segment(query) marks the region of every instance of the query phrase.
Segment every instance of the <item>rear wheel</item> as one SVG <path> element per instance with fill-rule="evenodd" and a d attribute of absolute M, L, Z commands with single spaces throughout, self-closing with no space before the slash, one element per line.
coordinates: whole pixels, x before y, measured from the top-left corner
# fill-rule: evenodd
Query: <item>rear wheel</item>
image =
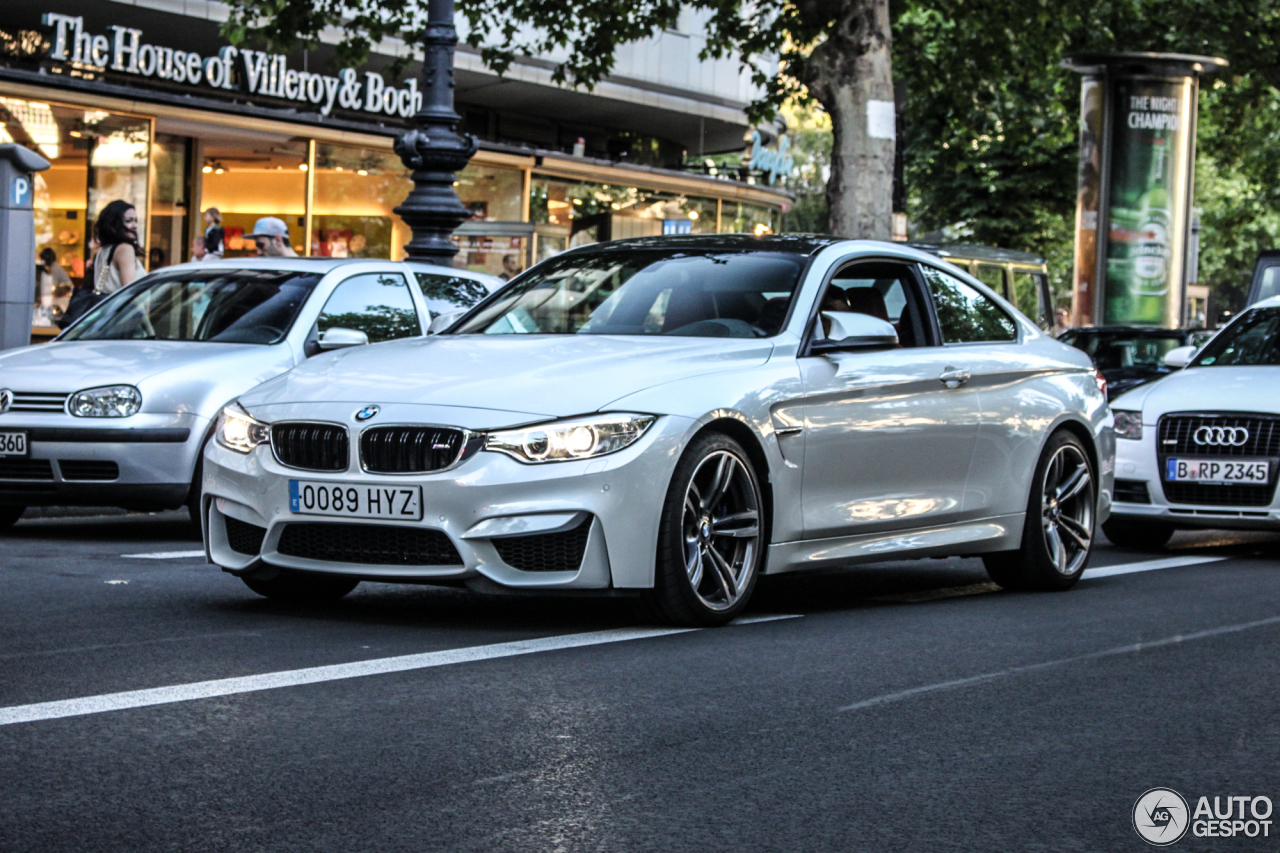
<path fill-rule="evenodd" d="M 0 530 L 4 530 L 12 526 L 21 518 L 25 511 L 26 507 L 22 506 L 4 505 L 0 507 Z"/>
<path fill-rule="evenodd" d="M 645 593 L 647 607 L 666 622 L 690 626 L 717 626 L 726 624 L 745 609 L 763 564 L 767 542 L 764 532 L 761 492 L 756 473 L 741 445 L 722 434 L 708 434 L 694 440 L 677 465 L 662 512 L 659 534 L 654 589 Z"/>
<path fill-rule="evenodd" d="M 1171 525 L 1142 520 L 1121 519 L 1113 517 L 1101 526 L 1108 540 L 1120 547 L 1150 550 L 1161 549 L 1167 544 L 1175 531 Z"/>
<path fill-rule="evenodd" d="M 1095 478 L 1089 454 L 1078 438 L 1062 430 L 1051 437 L 1035 470 L 1020 550 L 984 555 L 984 562 L 988 573 L 995 582 L 1008 589 L 1054 591 L 1067 590 L 1078 581 L 1088 563 L 1094 540 L 1096 495 Z"/>
<path fill-rule="evenodd" d="M 360 580 L 337 576 L 283 572 L 268 580 L 245 577 L 241 578 L 246 585 L 257 594 L 282 603 L 311 604 L 329 603 L 339 600 L 355 589 Z"/>

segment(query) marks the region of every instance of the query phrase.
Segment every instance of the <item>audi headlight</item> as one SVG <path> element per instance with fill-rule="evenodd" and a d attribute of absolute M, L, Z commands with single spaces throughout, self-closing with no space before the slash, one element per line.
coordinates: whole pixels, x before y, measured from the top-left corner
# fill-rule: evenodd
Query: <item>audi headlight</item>
<path fill-rule="evenodd" d="M 74 416 L 96 418 L 116 418 L 132 416 L 140 410 L 143 398 L 137 388 L 127 385 L 115 385 L 83 390 L 71 395 L 67 410 Z"/>
<path fill-rule="evenodd" d="M 237 452 L 247 454 L 259 445 L 268 442 L 270 437 L 269 426 L 256 420 L 237 404 L 227 405 L 221 412 L 215 433 L 218 443 L 224 447 Z"/>
<path fill-rule="evenodd" d="M 566 420 L 509 430 L 494 431 L 487 434 L 484 449 L 505 453 L 522 462 L 531 463 L 566 461 L 596 457 L 615 452 L 630 445 L 639 439 L 656 419 L 653 415 L 625 413 L 612 413 Z"/>
<path fill-rule="evenodd" d="M 1114 429 L 1117 437 L 1133 440 L 1140 440 L 1142 436 L 1142 429 L 1141 412 L 1129 411 L 1114 411 Z"/>

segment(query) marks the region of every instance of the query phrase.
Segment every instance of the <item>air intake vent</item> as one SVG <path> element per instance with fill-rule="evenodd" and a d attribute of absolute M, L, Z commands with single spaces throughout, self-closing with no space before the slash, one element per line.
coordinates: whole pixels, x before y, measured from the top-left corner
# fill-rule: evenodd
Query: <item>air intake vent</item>
<path fill-rule="evenodd" d="M 317 471 L 346 471 L 349 464 L 348 436 L 346 428 L 338 425 L 300 422 L 281 422 L 273 425 L 271 429 L 271 443 L 276 459 L 283 465 L 297 469 Z"/>
<path fill-rule="evenodd" d="M 118 464 L 113 461 L 89 460 L 69 460 L 59 459 L 58 464 L 63 479 L 71 481 L 109 481 L 116 480 L 119 476 Z"/>
<path fill-rule="evenodd" d="M 46 459 L 0 459 L 0 480 L 54 481 L 53 473 L 50 461 Z"/>
<path fill-rule="evenodd" d="M 64 413 L 66 401 L 69 395 L 64 393 L 22 392 L 14 390 L 12 403 L 8 411 L 12 412 L 53 413 Z"/>
<path fill-rule="evenodd" d="M 588 515 L 576 528 L 563 532 L 512 537 L 495 538 L 490 540 L 504 562 L 516 569 L 532 572 L 565 571 L 575 571 L 581 566 L 593 516 Z"/>
<path fill-rule="evenodd" d="M 361 463 L 367 472 L 393 474 L 433 472 L 447 468 L 456 462 L 464 447 L 464 435 L 461 430 L 443 427 L 415 426 L 388 426 L 368 429 L 360 437 Z"/>
<path fill-rule="evenodd" d="M 228 543 L 232 550 L 238 553 L 250 556 L 257 556 L 260 552 L 267 529 L 228 516 L 224 516 L 225 527 Z"/>
<path fill-rule="evenodd" d="M 1146 482 L 1139 480 L 1116 479 L 1114 486 L 1114 497 L 1116 501 L 1121 502 L 1139 504 L 1150 504 L 1151 502 Z"/>
<path fill-rule="evenodd" d="M 449 537 L 440 530 L 400 526 L 333 523 L 286 524 L 276 549 L 282 555 L 322 561 L 366 565 L 440 566 L 460 566 L 464 562 Z"/>

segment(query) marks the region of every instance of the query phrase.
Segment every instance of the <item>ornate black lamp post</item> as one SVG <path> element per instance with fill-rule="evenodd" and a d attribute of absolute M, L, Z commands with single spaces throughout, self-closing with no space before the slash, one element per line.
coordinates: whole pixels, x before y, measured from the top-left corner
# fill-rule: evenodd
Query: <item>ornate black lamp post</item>
<path fill-rule="evenodd" d="M 429 0 L 422 72 L 423 105 L 413 118 L 415 126 L 396 141 L 395 150 L 407 167 L 413 170 L 414 188 L 404 202 L 393 210 L 411 227 L 412 240 L 405 246 L 409 259 L 449 266 L 458 250 L 450 238 L 453 231 L 471 215 L 454 190 L 455 173 L 464 168 L 476 151 L 479 143 L 473 135 L 458 133 L 460 118 L 454 108 L 454 57 L 457 36 L 453 21 L 454 0 Z"/>

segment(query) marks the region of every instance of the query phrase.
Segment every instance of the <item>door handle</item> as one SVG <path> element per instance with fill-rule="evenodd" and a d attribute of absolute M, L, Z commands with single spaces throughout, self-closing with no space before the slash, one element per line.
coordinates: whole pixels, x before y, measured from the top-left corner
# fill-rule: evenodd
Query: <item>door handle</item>
<path fill-rule="evenodd" d="M 951 367 L 946 367 L 939 378 L 940 380 L 947 388 L 954 389 L 959 387 L 966 383 L 971 377 L 970 371 Z"/>

